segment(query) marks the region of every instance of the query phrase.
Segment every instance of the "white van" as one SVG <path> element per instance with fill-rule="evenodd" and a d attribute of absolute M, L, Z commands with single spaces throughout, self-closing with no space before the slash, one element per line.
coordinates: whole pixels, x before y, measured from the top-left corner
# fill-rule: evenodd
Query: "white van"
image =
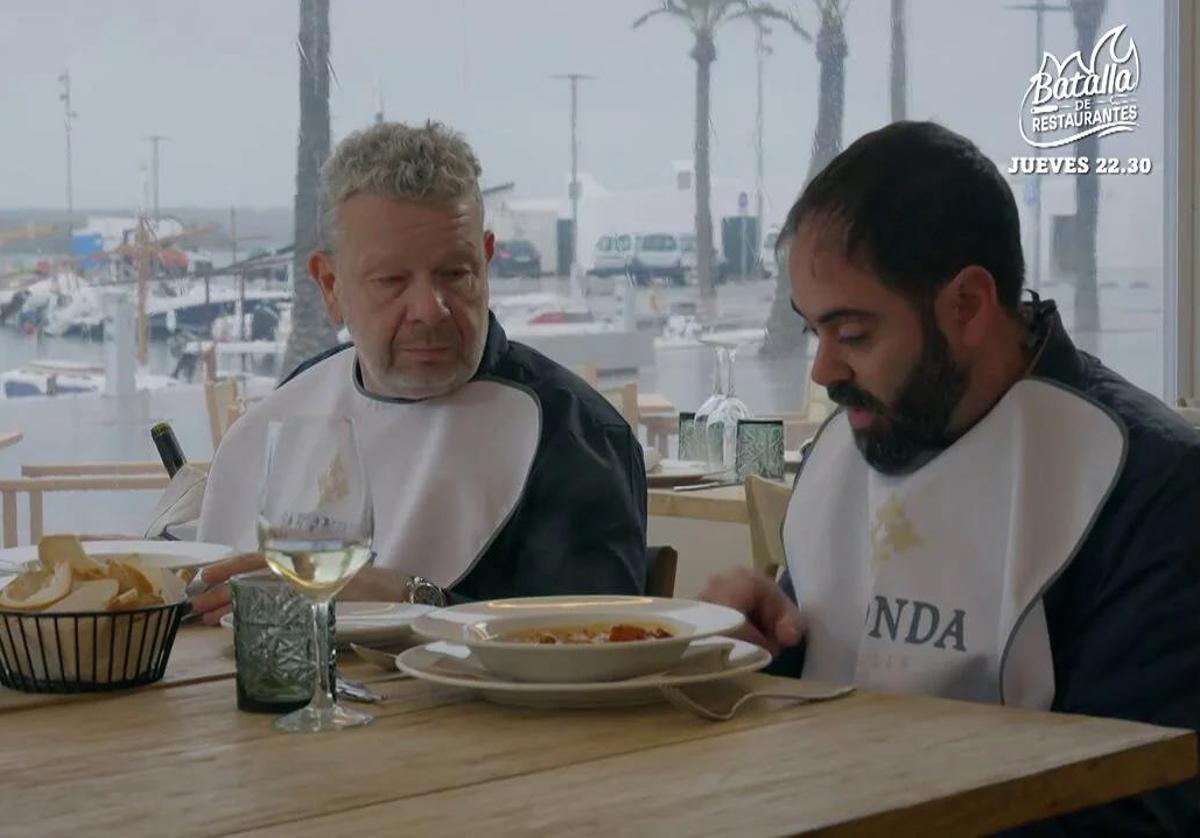
<path fill-rule="evenodd" d="M 592 267 L 589 273 L 601 277 L 617 275 L 623 275 L 627 272 L 634 247 L 635 236 L 627 234 L 605 234 L 598 239 L 593 252 Z"/>
<path fill-rule="evenodd" d="M 694 237 L 665 233 L 651 233 L 637 236 L 630 265 L 631 272 L 638 284 L 646 286 L 653 277 L 665 277 L 676 285 L 684 285 L 689 275 L 694 273 L 696 261 L 695 242 Z M 690 246 L 690 253 L 685 250 Z"/>

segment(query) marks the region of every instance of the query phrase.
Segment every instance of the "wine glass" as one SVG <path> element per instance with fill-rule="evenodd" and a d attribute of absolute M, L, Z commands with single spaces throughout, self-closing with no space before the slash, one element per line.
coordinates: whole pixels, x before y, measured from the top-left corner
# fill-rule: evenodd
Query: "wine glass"
<path fill-rule="evenodd" d="M 693 450 L 686 455 L 681 451 L 681 459 L 703 459 L 709 466 L 714 464 L 710 455 L 707 440 L 707 424 L 709 416 L 725 399 L 724 385 L 725 379 L 725 349 L 721 346 L 714 346 L 715 355 L 713 393 L 696 411 L 693 422 Z"/>
<path fill-rule="evenodd" d="M 372 720 L 369 714 L 338 706 L 330 679 L 329 602 L 372 557 L 373 508 L 364 462 L 359 449 L 356 431 L 350 418 L 291 418 L 269 422 L 266 472 L 259 502 L 258 523 L 259 546 L 270 568 L 310 600 L 312 607 L 314 666 L 314 687 L 310 704 L 275 721 L 274 728 L 291 732 L 316 732 L 360 726 Z"/>
<path fill-rule="evenodd" d="M 751 417 L 750 411 L 743 401 L 737 397 L 734 376 L 737 345 L 725 346 L 724 356 L 727 362 L 726 379 L 726 396 L 709 415 L 706 423 L 705 438 L 708 444 L 710 461 L 723 472 L 731 472 L 735 469 L 737 426 L 739 421 Z"/>

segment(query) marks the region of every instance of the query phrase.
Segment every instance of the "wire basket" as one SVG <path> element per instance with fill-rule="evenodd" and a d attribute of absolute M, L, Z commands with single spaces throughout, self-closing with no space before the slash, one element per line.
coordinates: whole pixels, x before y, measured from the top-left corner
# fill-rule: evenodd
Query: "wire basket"
<path fill-rule="evenodd" d="M 0 610 L 0 684 L 20 691 L 39 693 L 72 693 L 117 690 L 146 685 L 162 678 L 181 621 L 189 609 L 185 600 L 178 603 L 140 608 L 128 611 L 76 613 L 43 613 Z"/>

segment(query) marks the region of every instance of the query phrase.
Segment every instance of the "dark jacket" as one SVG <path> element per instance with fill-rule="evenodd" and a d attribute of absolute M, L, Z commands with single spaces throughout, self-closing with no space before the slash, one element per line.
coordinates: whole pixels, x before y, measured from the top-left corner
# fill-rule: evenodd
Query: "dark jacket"
<path fill-rule="evenodd" d="M 513 514 L 469 573 L 448 594 L 455 601 L 538 595 L 601 593 L 643 593 L 645 584 L 647 493 L 642 449 L 633 431 L 609 401 L 570 371 L 531 348 L 509 340 L 494 315 L 490 315 L 485 351 L 475 378 L 507 381 L 533 392 L 543 413 L 541 435 L 526 488 Z M 352 345 L 344 344 L 305 362 L 282 381 L 280 387 L 305 369 Z"/>
<path fill-rule="evenodd" d="M 1123 471 L 1077 555 L 1043 595 L 1055 675 L 1054 711 L 1134 720 L 1200 730 L 1200 435 L 1160 400 L 1132 385 L 1092 356 L 1077 349 L 1066 334 L 1053 302 L 1035 302 L 1034 332 L 1042 341 L 1031 375 L 1060 383 L 1106 408 L 1123 425 L 1129 442 Z M 1021 836 L 1200 835 L 1200 786 L 1194 781 L 1015 830 Z M 802 668 L 802 649 L 778 659 L 774 671 Z"/>

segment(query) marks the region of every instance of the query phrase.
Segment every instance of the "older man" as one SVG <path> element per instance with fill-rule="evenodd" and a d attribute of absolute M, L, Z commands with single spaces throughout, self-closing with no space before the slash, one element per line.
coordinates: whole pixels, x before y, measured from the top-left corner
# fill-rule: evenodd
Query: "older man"
<path fill-rule="evenodd" d="M 266 425 L 272 419 L 298 415 L 344 415 L 354 418 L 368 465 L 375 506 L 375 567 L 364 570 L 343 595 L 349 598 L 409 599 L 428 602 L 543 594 L 640 592 L 644 585 L 646 496 L 642 449 L 628 425 L 608 402 L 572 373 L 528 347 L 510 341 L 489 309 L 487 270 L 495 239 L 485 228 L 477 159 L 463 138 L 435 122 L 422 127 L 383 123 L 344 139 L 323 171 L 331 214 L 326 223 L 328 245 L 312 254 L 308 266 L 333 321 L 347 326 L 353 340 L 301 365 L 272 395 L 232 426 L 214 457 L 202 510 L 199 539 L 254 550 L 256 497 L 263 469 Z M 212 623 L 228 608 L 228 592 L 219 588 L 194 598 L 194 605 Z M 249 555 L 209 569 L 204 580 L 211 585 L 262 560 Z"/>
<path fill-rule="evenodd" d="M 820 340 L 811 375 L 843 409 L 825 424 L 804 460 L 782 530 L 798 608 L 772 580 L 743 571 L 713 579 L 704 597 L 741 608 L 751 620 L 753 638 L 772 648 L 793 647 L 777 664 L 809 677 L 875 688 L 1200 728 L 1200 436 L 1164 405 L 1072 345 L 1052 302 L 1021 303 L 1024 268 L 1017 209 L 1011 191 L 991 161 L 966 139 L 932 123 L 897 123 L 858 139 L 809 184 L 785 221 L 793 307 Z M 1200 794 L 1189 784 L 1039 827 L 1046 834 L 1200 834 Z"/>

